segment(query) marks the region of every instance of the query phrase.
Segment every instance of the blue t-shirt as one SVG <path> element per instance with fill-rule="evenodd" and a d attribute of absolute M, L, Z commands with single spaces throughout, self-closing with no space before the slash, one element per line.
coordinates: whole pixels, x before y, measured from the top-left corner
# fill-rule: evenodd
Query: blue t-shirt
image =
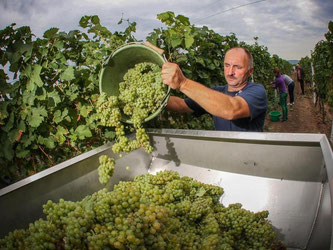
<path fill-rule="evenodd" d="M 212 116 L 214 121 L 215 129 L 225 131 L 263 131 L 264 124 L 267 108 L 267 100 L 266 91 L 263 85 L 253 82 L 249 82 L 242 90 L 235 92 L 229 92 L 227 89 L 227 85 L 213 87 L 212 89 L 219 91 L 230 96 L 240 96 L 245 99 L 248 104 L 250 112 L 250 117 L 233 120 L 227 120 L 216 116 Z M 185 98 L 185 101 L 189 108 L 193 110 L 195 116 L 199 116 L 208 113 L 207 111 L 190 98 Z"/>

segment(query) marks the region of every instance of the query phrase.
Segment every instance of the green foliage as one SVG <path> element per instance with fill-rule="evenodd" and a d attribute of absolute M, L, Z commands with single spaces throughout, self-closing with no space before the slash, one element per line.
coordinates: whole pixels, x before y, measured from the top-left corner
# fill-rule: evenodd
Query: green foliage
<path fill-rule="evenodd" d="M 279 57 L 278 55 L 274 54 L 272 57 L 272 64 L 273 68 L 276 67 L 278 67 L 279 68 L 281 73 L 284 74 L 291 75 L 293 71 L 293 65 L 287 61 Z"/>
<path fill-rule="evenodd" d="M 127 21 L 128 27 L 122 32 L 112 32 L 102 25 L 98 16 L 84 16 L 79 20 L 80 30 L 72 30 L 67 33 L 53 27 L 45 31 L 42 38 L 35 38 L 28 26 L 16 28 L 14 23 L 0 31 L 0 167 L 0 179 L 9 178 L 13 182 L 47 168 L 114 139 L 116 135 L 114 130 L 100 125 L 96 116 L 96 102 L 99 95 L 98 80 L 103 61 L 117 48 L 126 43 L 136 41 L 133 34 L 136 30 L 136 23 L 121 19 L 119 23 Z M 223 62 L 226 51 L 234 46 L 244 46 L 254 55 L 254 69 L 253 80 L 266 86 L 270 103 L 274 103 L 274 96 L 269 84 L 273 79 L 272 69 L 276 65 L 287 72 L 289 65 L 275 54 L 272 58 L 265 47 L 258 44 L 258 37 L 252 46 L 238 40 L 235 34 L 223 36 L 206 27 L 194 27 L 187 17 L 169 11 L 156 15 L 166 28 L 156 28 L 148 35 L 147 40 L 164 50 L 168 60 L 179 64 L 186 76 L 209 87 L 226 84 L 223 69 Z M 144 126 L 159 128 L 205 129 L 214 130 L 214 124 L 209 114 L 196 119 L 191 115 L 180 115 L 164 110 L 159 118 L 152 120 Z M 173 91 L 173 95 L 184 96 L 179 92 Z"/>
<path fill-rule="evenodd" d="M 95 112 L 93 104 L 97 98 L 98 92 L 98 79 L 103 60 L 116 48 L 129 41 L 133 41 L 131 30 L 135 30 L 135 24 L 131 24 L 130 30 L 114 34 L 101 24 L 98 16 L 83 16 L 80 21 L 80 25 L 86 32 L 75 30 L 68 32 L 60 32 L 58 28 L 51 28 L 44 32 L 43 38 L 34 39 L 29 27 L 15 28 L 15 23 L 0 31 L 0 65 L 9 71 L 0 70 L 0 145 L 1 149 L 0 154 L 0 176 L 8 178 L 14 181 L 58 163 L 106 142 L 110 137 L 110 132 L 98 125 L 94 118 Z"/>
<path fill-rule="evenodd" d="M 311 66 L 311 62 L 313 65 L 313 72 L 314 70 L 313 79 L 310 77 L 306 78 L 306 81 L 315 82 L 314 92 L 316 93 L 317 99 L 316 104 L 320 104 L 319 105 L 320 112 L 322 116 L 322 122 L 325 122 L 326 115 L 325 106 L 325 102 L 331 107 L 333 107 L 333 21 L 328 22 L 328 31 L 325 35 L 326 40 L 322 40 L 317 43 L 311 55 L 311 59 L 307 57 L 302 58 L 300 61 L 301 68 L 302 66 L 305 71 L 305 75 L 312 75 Z"/>

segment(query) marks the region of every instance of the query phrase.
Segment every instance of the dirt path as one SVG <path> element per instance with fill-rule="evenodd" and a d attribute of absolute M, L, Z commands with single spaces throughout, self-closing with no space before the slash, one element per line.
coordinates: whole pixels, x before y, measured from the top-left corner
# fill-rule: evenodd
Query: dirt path
<path fill-rule="evenodd" d="M 330 139 L 331 134 L 332 114 L 328 112 L 325 124 L 320 121 L 322 120 L 319 113 L 319 108 L 314 106 L 313 100 L 313 96 L 311 92 L 305 87 L 305 94 L 303 97 L 301 94 L 301 89 L 299 83 L 295 81 L 296 85 L 295 90 L 295 104 L 292 106 L 288 106 L 288 120 L 284 122 L 272 122 L 270 118 L 269 114 L 267 115 L 264 128 L 265 132 L 305 133 L 317 133 L 326 134 L 327 138 Z M 278 110 L 281 112 L 281 107 L 279 106 Z"/>

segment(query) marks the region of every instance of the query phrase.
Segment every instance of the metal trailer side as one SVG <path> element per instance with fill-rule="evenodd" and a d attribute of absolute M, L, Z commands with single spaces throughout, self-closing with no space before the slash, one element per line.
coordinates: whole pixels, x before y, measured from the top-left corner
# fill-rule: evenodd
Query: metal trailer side
<path fill-rule="evenodd" d="M 0 237 L 4 236 L 13 229 L 25 227 L 42 215 L 42 205 L 49 200 L 57 201 L 61 198 L 76 201 L 104 187 L 99 183 L 97 169 L 98 165 L 98 157 L 102 154 L 106 154 L 116 159 L 116 167 L 114 175 L 106 187 L 112 189 L 113 185 L 122 180 L 133 180 L 135 176 L 147 173 L 155 173 L 162 170 L 173 170 L 179 172 L 181 176 L 189 176 L 203 182 L 218 185 L 224 188 L 224 193 L 220 200 L 226 206 L 232 203 L 242 203 L 244 208 L 254 211 L 269 210 L 269 218 L 278 233 L 279 238 L 284 241 L 289 249 L 332 249 L 332 217 L 331 213 L 333 188 L 333 157 L 331 148 L 325 135 L 316 134 L 230 132 L 191 130 L 151 129 L 148 134 L 155 149 L 152 155 L 146 153 L 141 149 L 129 153 L 120 158 L 112 152 L 110 143 L 71 159 L 4 188 L 0 190 Z"/>

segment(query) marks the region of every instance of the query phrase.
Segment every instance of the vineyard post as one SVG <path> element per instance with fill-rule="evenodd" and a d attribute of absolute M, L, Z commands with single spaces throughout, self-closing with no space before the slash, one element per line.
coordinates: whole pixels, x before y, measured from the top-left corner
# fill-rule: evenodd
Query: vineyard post
<path fill-rule="evenodd" d="M 311 59 L 311 74 L 312 84 L 313 90 L 315 86 L 314 77 L 314 71 L 312 58 Z M 316 93 L 317 92 L 313 91 L 313 102 L 315 105 L 316 101 Z M 313 53 L 311 49 L 311 58 L 312 56 L 312 52 Z"/>
<path fill-rule="evenodd" d="M 333 119 L 332 121 L 331 128 L 331 132 L 330 139 L 329 139 L 332 144 L 333 142 Z"/>

